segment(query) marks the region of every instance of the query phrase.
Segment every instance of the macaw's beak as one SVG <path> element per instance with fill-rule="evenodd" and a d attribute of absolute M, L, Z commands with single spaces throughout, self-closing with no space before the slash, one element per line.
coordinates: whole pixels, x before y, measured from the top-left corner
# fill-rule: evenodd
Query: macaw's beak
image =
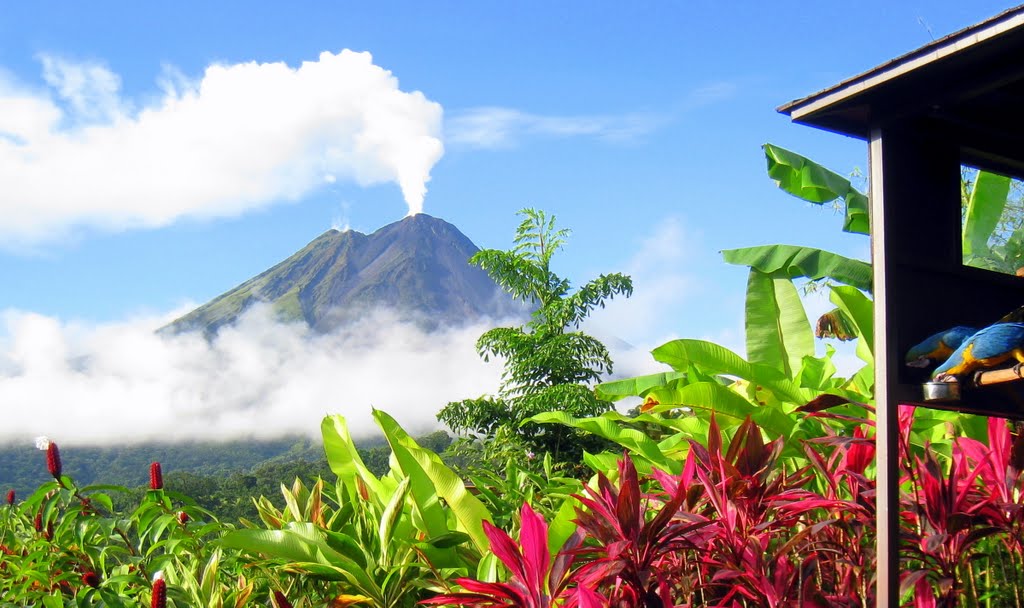
<path fill-rule="evenodd" d="M 919 368 L 924 368 L 928 367 L 931 363 L 931 359 L 924 357 L 920 357 L 914 360 L 909 361 L 905 362 L 908 367 Z"/>

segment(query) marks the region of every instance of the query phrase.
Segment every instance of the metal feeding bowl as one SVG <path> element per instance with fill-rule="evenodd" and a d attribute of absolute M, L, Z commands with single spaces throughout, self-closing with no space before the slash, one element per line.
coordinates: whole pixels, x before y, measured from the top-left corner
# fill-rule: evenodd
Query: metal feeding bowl
<path fill-rule="evenodd" d="M 922 384 L 924 401 L 959 401 L 961 394 L 959 382 L 928 382 Z"/>

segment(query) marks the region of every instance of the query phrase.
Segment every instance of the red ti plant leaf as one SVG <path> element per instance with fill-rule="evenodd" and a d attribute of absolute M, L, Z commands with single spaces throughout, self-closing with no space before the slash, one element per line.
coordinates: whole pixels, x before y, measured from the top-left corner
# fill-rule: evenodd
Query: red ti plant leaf
<path fill-rule="evenodd" d="M 809 402 L 802 406 L 798 407 L 796 411 L 807 413 L 818 413 L 842 405 L 851 404 L 859 406 L 870 412 L 874 412 L 874 407 L 869 404 L 853 401 L 847 398 L 827 393 L 823 393 Z"/>
<path fill-rule="evenodd" d="M 761 429 L 749 419 L 739 426 L 723 456 L 718 426 L 712 418 L 708 448 L 691 441 L 690 450 L 697 463 L 695 474 L 704 488 L 708 507 L 704 512 L 715 517 L 715 537 L 709 541 L 701 559 L 707 575 L 700 591 L 716 606 L 727 606 L 735 602 L 759 606 L 789 606 L 794 599 L 801 605 L 860 605 L 859 599 L 866 597 L 868 576 L 863 574 L 865 558 L 852 552 L 842 545 L 844 528 L 835 525 L 842 522 L 848 530 L 863 530 L 867 511 L 850 502 L 838 483 L 827 484 L 830 494 L 823 496 L 808 489 L 814 467 L 831 474 L 845 454 L 837 450 L 828 458 L 814 451 L 809 442 L 805 446 L 813 465 L 791 472 L 779 464 L 782 439 L 764 442 Z M 848 511 L 854 513 L 848 523 L 839 519 Z"/>
<path fill-rule="evenodd" d="M 572 562 L 583 536 L 581 530 L 571 536 L 554 561 L 548 551 L 548 528 L 545 520 L 524 502 L 521 512 L 520 542 L 516 542 L 505 532 L 486 521 L 483 522 L 484 530 L 491 544 L 491 549 L 511 573 L 508 582 L 493 583 L 461 578 L 455 581 L 466 590 L 441 595 L 419 602 L 428 605 L 450 605 L 504 608 L 552 608 L 556 607 L 603 608 L 607 604 L 599 594 L 569 588 Z"/>
<path fill-rule="evenodd" d="M 586 509 L 577 509 L 577 522 L 598 545 L 583 548 L 580 552 L 591 560 L 575 575 L 580 586 L 607 589 L 610 600 L 617 606 L 662 606 L 663 588 L 667 594 L 667 580 L 664 565 L 686 551 L 697 549 L 702 542 L 698 531 L 712 523 L 703 516 L 680 512 L 689 488 L 687 474 L 692 478 L 693 465 L 688 465 L 680 477 L 676 479 L 659 472 L 659 479 L 670 478 L 663 486 L 668 492 L 667 497 L 643 494 L 635 467 L 627 453 L 619 462 L 619 488 L 615 487 L 603 473 L 599 474 L 597 488 L 585 487 L 586 496 L 575 496 Z"/>
<path fill-rule="evenodd" d="M 991 525 L 993 521 L 999 524 L 998 491 L 988 486 L 998 486 L 1002 480 L 994 471 L 996 457 L 991 449 L 972 439 L 961 437 L 953 441 L 951 463 L 947 474 L 927 444 L 923 456 L 914 456 L 912 464 L 904 462 L 914 483 L 910 497 L 916 509 L 907 512 L 906 522 L 910 528 L 908 536 L 917 540 L 915 549 L 911 549 L 933 572 L 932 580 L 938 581 L 938 596 L 942 605 L 954 605 L 965 586 L 959 575 L 967 568 L 978 542 L 1000 531 L 1000 526 Z M 1005 438 L 995 437 L 996 450 L 1006 451 Z M 990 426 L 990 434 L 998 430 Z"/>

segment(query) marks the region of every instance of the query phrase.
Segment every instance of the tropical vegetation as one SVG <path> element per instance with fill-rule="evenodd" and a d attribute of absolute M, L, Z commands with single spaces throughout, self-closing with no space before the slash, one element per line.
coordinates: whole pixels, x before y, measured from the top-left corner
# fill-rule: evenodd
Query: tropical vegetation
<path fill-rule="evenodd" d="M 875 604 L 875 490 L 871 275 L 867 263 L 794 244 L 726 250 L 725 261 L 748 267 L 745 357 L 709 341 L 679 338 L 654 349 L 652 357 L 668 366 L 661 374 L 605 382 L 594 388 L 594 401 L 643 400 L 636 412 L 563 408 L 554 386 L 587 387 L 603 367 L 603 356 L 574 359 L 583 375 L 562 375 L 556 366 L 515 347 L 545 338 L 557 342 L 594 303 L 626 291 L 624 281 L 578 298 L 544 266 L 554 249 L 497 253 L 484 267 L 508 269 L 510 291 L 550 288 L 529 325 L 501 330 L 480 343 L 482 352 L 510 356 L 502 398 L 531 406 L 505 412 L 497 427 L 545 438 L 544 429 L 566 429 L 601 446 L 578 455 L 588 474 L 560 466 L 561 453 L 541 441 L 531 460 L 521 452 L 463 474 L 411 437 L 383 410 L 372 413 L 391 451 L 386 471 L 371 471 L 339 415 L 327 416 L 320 427 L 330 474 L 280 485 L 277 495 L 252 498 L 257 517 L 228 522 L 164 486 L 162 468 L 151 464 L 149 489 L 124 509 L 112 498 L 128 491 L 116 486 L 79 485 L 65 472 L 55 443 L 38 459 L 52 478 L 26 497 L 10 494 L 0 510 L 0 598 L 15 606 L 360 606 L 396 608 L 420 605 L 537 608 L 867 606 Z M 1024 438 L 1008 421 L 905 407 L 900 410 L 901 594 L 909 606 L 1020 606 L 1024 601 Z M 841 202 L 846 230 L 866 231 L 867 200 L 846 179 L 795 153 L 766 145 L 769 173 L 784 190 L 815 203 Z M 519 232 L 524 242 L 551 247 L 565 237 L 545 215 L 528 212 Z M 833 362 L 835 347 L 817 344 L 816 335 L 855 341 L 861 367 L 842 377 Z M 809 282 L 828 292 L 835 309 L 812 324 L 803 306 L 799 288 Z M 988 203 L 976 185 L 965 213 L 969 216 Z M 968 221 L 964 239 L 980 240 L 988 224 Z M 494 429 L 467 423 L 460 428 L 487 435 Z M 542 393 L 545 401 L 520 401 Z"/>
<path fill-rule="evenodd" d="M 551 261 L 555 253 L 564 246 L 570 231 L 556 226 L 556 218 L 538 210 L 526 208 L 520 212 L 522 218 L 511 250 L 482 250 L 473 255 L 470 262 L 479 266 L 513 297 L 534 307 L 529 321 L 520 327 L 499 327 L 486 331 L 477 342 L 478 353 L 486 360 L 495 357 L 502 359 L 505 369 L 499 394 L 449 403 L 438 414 L 439 420 L 468 440 L 482 440 L 484 457 L 492 460 L 511 444 L 521 453 L 549 453 L 562 463 L 578 462 L 584 450 L 601 447 L 592 438 L 565 427 L 546 427 L 528 422 L 532 415 L 554 409 L 573 416 L 593 416 L 612 409 L 612 403 L 595 395 L 590 385 L 614 369 L 608 349 L 601 341 L 579 330 L 579 326 L 595 308 L 604 307 L 607 300 L 619 295 L 628 297 L 633 290 L 631 278 L 620 273 L 603 274 L 573 291 L 570 281 L 552 271 Z"/>

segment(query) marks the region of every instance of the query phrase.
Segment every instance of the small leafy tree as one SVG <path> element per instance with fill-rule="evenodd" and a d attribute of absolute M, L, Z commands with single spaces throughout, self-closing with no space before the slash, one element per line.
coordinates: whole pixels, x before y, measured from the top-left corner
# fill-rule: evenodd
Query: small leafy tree
<path fill-rule="evenodd" d="M 551 258 L 564 244 L 570 233 L 568 229 L 556 227 L 555 218 L 535 209 L 523 209 L 512 250 L 481 250 L 469 260 L 483 269 L 512 296 L 535 306 L 530 321 L 520 327 L 498 327 L 485 332 L 477 342 L 478 353 L 486 360 L 496 356 L 504 359 L 505 367 L 499 395 L 448 403 L 437 416 L 455 432 L 503 438 L 532 451 L 553 453 L 559 459 L 576 459 L 584 446 L 573 432 L 553 427 L 521 426 L 529 417 L 544 411 L 559 410 L 575 416 L 594 416 L 612 408 L 611 403 L 596 397 L 588 385 L 613 369 L 607 348 L 597 339 L 578 330 L 579 326 L 594 309 L 616 295 L 632 295 L 631 278 L 620 273 L 604 274 L 573 291 L 570 282 L 551 271 Z"/>

